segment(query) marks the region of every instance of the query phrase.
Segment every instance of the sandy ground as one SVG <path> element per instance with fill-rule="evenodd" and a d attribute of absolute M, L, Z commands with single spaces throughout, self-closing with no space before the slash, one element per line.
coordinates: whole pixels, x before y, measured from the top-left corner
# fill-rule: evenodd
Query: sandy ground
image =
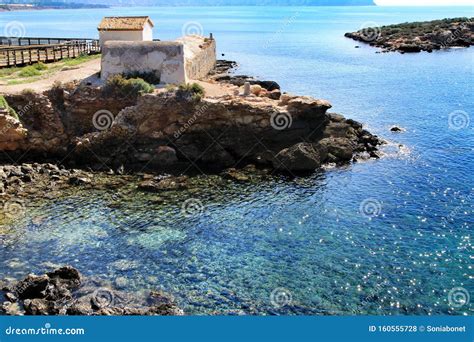
<path fill-rule="evenodd" d="M 34 82 L 14 85 L 0 85 L 0 94 L 16 94 L 20 93 L 25 89 L 31 89 L 38 93 L 40 93 L 51 88 L 54 82 L 59 81 L 64 83 L 76 80 L 81 80 L 85 83 L 89 83 L 100 86 L 101 82 L 97 74 L 100 70 L 100 59 L 94 59 L 94 60 L 69 68 L 71 69 L 56 72 L 48 77 Z M 229 84 L 215 83 L 211 81 L 207 81 L 189 80 L 189 84 L 195 82 L 203 86 L 206 93 L 206 97 L 219 97 L 227 95 L 233 95 L 238 87 Z M 156 86 L 160 91 L 164 91 L 165 85 Z"/>
<path fill-rule="evenodd" d="M 46 78 L 29 83 L 13 85 L 0 85 L 0 93 L 7 94 L 15 94 L 20 93 L 25 89 L 32 89 L 36 92 L 42 92 L 51 88 L 51 87 L 55 81 L 66 82 L 77 80 L 83 80 L 86 82 L 96 83 L 100 81 L 95 74 L 100 71 L 100 58 L 98 58 L 70 68 L 67 70 L 59 71 Z"/>

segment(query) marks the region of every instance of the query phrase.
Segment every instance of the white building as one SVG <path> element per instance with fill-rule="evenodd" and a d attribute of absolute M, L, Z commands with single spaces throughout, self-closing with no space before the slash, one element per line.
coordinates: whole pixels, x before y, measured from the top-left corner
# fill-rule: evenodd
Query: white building
<path fill-rule="evenodd" d="M 105 42 L 110 40 L 119 41 L 153 41 L 152 29 L 154 25 L 150 18 L 147 16 L 130 16 L 128 17 L 104 17 L 98 26 L 100 46 L 103 47 Z"/>

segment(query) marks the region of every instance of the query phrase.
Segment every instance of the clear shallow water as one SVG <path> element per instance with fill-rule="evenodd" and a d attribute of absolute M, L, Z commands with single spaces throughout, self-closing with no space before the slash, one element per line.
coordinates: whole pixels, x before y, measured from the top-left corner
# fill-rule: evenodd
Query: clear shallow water
<path fill-rule="evenodd" d="M 333 110 L 365 123 L 370 130 L 391 141 L 405 145 L 404 153 L 393 154 L 380 160 L 327 171 L 308 178 L 292 180 L 278 179 L 251 185 L 219 185 L 182 195 L 166 204 L 158 204 L 145 194 L 112 202 L 108 193 L 82 194 L 40 205 L 30 204 L 23 220 L 11 227 L 15 231 L 2 239 L 0 277 L 23 277 L 28 271 L 44 272 L 44 262 L 75 265 L 85 274 L 100 275 L 126 290 L 137 291 L 159 287 L 173 294 L 188 314 L 226 313 L 291 314 L 455 314 L 472 313 L 472 304 L 452 310 L 448 304 L 448 291 L 461 286 L 474 295 L 472 261 L 473 157 L 474 139 L 471 119 L 474 112 L 473 93 L 474 49 L 457 49 L 429 54 L 378 54 L 370 47 L 353 48 L 357 43 L 342 36 L 345 32 L 358 29 L 365 21 L 383 24 L 473 15 L 473 8 L 336 8 L 262 7 L 214 8 L 144 8 L 0 13 L 0 26 L 13 20 L 22 22 L 29 36 L 94 36 L 96 25 L 103 14 L 150 14 L 155 22 L 155 37 L 166 39 L 180 35 L 182 26 L 189 21 L 199 21 L 205 33 L 213 32 L 218 41 L 219 52 L 241 64 L 239 72 L 278 81 L 284 90 L 328 99 L 334 105 Z M 206 207 L 201 216 L 183 217 L 180 204 L 188 197 L 198 197 Z M 291 304 L 280 308 L 271 302 L 271 292 L 284 287 L 291 295 Z M 449 114 L 461 110 L 460 122 L 449 125 Z M 389 133 L 392 123 L 407 128 L 403 134 Z M 379 216 L 369 215 L 374 207 Z"/>

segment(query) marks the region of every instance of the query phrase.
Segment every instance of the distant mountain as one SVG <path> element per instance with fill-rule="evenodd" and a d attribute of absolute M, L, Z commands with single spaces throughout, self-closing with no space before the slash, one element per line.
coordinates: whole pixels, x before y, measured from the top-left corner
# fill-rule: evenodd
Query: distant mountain
<path fill-rule="evenodd" d="M 119 0 L 54 0 L 55 3 L 63 3 L 68 4 L 72 3 L 93 4 L 98 4 L 112 6 L 273 6 L 358 6 L 374 6 L 374 0 L 137 0 L 133 1 Z M 43 5 L 47 3 L 51 3 L 51 0 L 5 0 L 1 3 L 8 4 L 30 4 Z"/>

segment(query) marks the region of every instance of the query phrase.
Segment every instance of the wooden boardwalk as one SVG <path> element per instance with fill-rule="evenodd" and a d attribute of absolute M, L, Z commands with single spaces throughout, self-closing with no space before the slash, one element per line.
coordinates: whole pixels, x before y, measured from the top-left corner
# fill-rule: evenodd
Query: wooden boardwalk
<path fill-rule="evenodd" d="M 100 46 L 98 40 L 88 39 L 45 38 L 10 38 L 0 37 L 0 68 L 25 65 L 40 62 L 54 62 L 66 58 L 73 58 L 85 55 L 100 53 Z"/>

